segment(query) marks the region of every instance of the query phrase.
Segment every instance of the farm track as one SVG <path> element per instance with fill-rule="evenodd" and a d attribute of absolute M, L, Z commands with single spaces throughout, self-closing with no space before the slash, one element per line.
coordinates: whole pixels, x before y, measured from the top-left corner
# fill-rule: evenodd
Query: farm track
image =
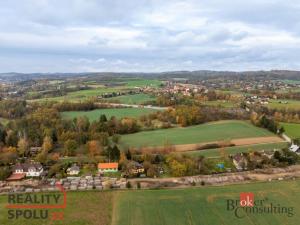
<path fill-rule="evenodd" d="M 276 136 L 270 136 L 266 137 L 262 137 L 248 138 L 233 139 L 228 143 L 225 144 L 229 145 L 225 147 L 227 147 L 231 144 L 235 146 L 243 146 L 259 144 L 266 144 L 281 143 L 286 141 L 281 138 Z M 216 142 L 206 142 L 202 143 L 190 144 L 172 145 L 173 150 L 177 152 L 182 152 L 200 150 L 198 151 L 204 150 L 208 150 L 205 146 L 214 144 L 218 144 L 221 145 L 223 141 L 218 141 Z M 157 146 L 153 147 L 143 147 L 142 149 L 146 151 L 161 150 L 162 150 L 166 147 L 163 146 Z"/>

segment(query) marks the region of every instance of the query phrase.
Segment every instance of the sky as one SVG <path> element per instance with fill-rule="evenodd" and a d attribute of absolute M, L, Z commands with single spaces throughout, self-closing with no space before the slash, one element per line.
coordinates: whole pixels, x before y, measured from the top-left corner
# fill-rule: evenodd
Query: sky
<path fill-rule="evenodd" d="M 184 70 L 232 70 L 236 71 L 281 69 L 300 70 L 300 1 L 292 0 L 136 0 L 0 0 L 0 72 L 22 72 L 26 73 L 37 72 L 101 72 L 105 71 L 118 72 L 154 72 Z"/>

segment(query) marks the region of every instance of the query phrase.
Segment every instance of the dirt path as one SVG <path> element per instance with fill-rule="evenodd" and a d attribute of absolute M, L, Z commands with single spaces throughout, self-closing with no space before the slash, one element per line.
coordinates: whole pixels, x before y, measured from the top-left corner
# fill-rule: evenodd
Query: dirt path
<path fill-rule="evenodd" d="M 269 136 L 267 137 L 261 137 L 249 138 L 233 139 L 229 142 L 228 142 L 226 147 L 230 146 L 230 144 L 234 145 L 235 146 L 242 146 L 258 144 L 264 144 L 281 143 L 286 141 L 277 136 Z M 172 145 L 173 150 L 179 152 L 192 151 L 199 150 L 207 150 L 207 148 L 205 149 L 205 146 L 215 144 L 221 145 L 223 141 L 217 141 L 215 142 L 208 142 L 200 143 L 190 144 Z M 143 150 L 148 151 L 157 151 L 162 150 L 165 148 L 162 146 L 157 146 L 153 147 L 143 147 Z"/>

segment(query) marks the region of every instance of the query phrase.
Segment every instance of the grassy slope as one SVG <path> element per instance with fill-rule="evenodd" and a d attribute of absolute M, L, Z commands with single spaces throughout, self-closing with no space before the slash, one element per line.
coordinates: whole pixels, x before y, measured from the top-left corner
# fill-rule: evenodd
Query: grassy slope
<path fill-rule="evenodd" d="M 105 114 L 108 119 L 112 116 L 114 116 L 118 118 L 131 117 L 136 118 L 142 115 L 148 114 L 157 111 L 153 109 L 139 108 L 114 108 L 110 109 L 100 109 L 89 111 L 77 111 L 63 112 L 62 114 L 63 118 L 70 119 L 82 116 L 87 116 L 91 122 L 99 119 L 100 115 Z"/>
<path fill-rule="evenodd" d="M 228 147 L 224 148 L 225 152 L 228 154 L 233 154 L 241 152 L 260 151 L 265 150 L 269 150 L 280 149 L 288 146 L 288 144 L 286 143 L 276 143 L 272 144 L 260 144 L 245 146 Z M 196 156 L 202 155 L 206 157 L 219 157 L 220 155 L 220 148 L 216 149 L 212 149 L 195 151 L 184 152 L 183 154 L 187 154 L 191 155 Z M 183 153 L 178 153 L 181 154 Z"/>
<path fill-rule="evenodd" d="M 31 101 L 70 101 L 77 102 L 83 100 L 85 100 L 91 97 L 100 95 L 104 93 L 116 92 L 126 88 L 127 87 L 120 87 L 116 88 L 97 88 L 88 90 L 84 90 L 72 92 L 69 92 L 67 95 L 58 97 L 46 98 L 39 99 L 33 100 Z"/>
<path fill-rule="evenodd" d="M 217 141 L 222 140 L 228 140 L 238 138 L 256 137 L 267 136 L 272 136 L 273 134 L 268 131 L 254 126 L 247 122 L 241 121 L 219 121 L 221 122 L 210 123 L 182 128 L 176 128 L 159 130 L 142 132 L 122 136 L 122 143 L 126 144 L 130 146 L 162 146 L 167 142 L 171 144 L 187 144 L 196 143 Z"/>
<path fill-rule="evenodd" d="M 154 100 L 155 98 L 147 94 L 137 94 L 133 95 L 127 95 L 121 96 L 110 98 L 104 99 L 109 101 L 112 100 L 117 100 L 121 102 L 119 103 L 128 104 L 140 104 L 144 103 L 148 101 Z"/>
<path fill-rule="evenodd" d="M 134 79 L 132 80 L 127 80 L 126 82 L 126 86 L 129 87 L 145 87 L 143 86 L 158 87 L 162 84 L 162 81 L 154 79 Z"/>
<path fill-rule="evenodd" d="M 103 94 L 104 93 L 119 92 L 119 91 L 132 89 L 136 87 L 143 87 L 145 86 L 158 87 L 162 82 L 158 80 L 138 79 L 127 79 L 129 80 L 124 80 L 124 85 L 120 86 L 110 87 L 105 87 L 101 85 L 103 84 L 96 83 L 92 86 L 97 88 L 94 89 L 77 91 L 73 92 L 69 92 L 67 95 L 58 97 L 46 98 L 39 99 L 33 100 L 31 101 L 69 101 L 76 102 L 80 101 L 85 100 L 91 97 Z"/>
<path fill-rule="evenodd" d="M 290 123 L 279 123 L 284 126 L 285 132 L 289 137 L 293 139 L 296 138 L 300 138 L 300 124 Z"/>
<path fill-rule="evenodd" d="M 123 192 L 119 193 L 117 200 L 114 214 L 113 225 L 172 225 L 214 225 L 218 224 L 227 225 L 254 225 L 267 225 L 265 224 L 279 225 L 283 224 L 290 225 L 295 225 L 300 224 L 300 217 L 297 215 L 290 217 L 281 214 L 262 214 L 250 215 L 241 219 L 237 219 L 232 211 L 226 211 L 226 199 L 234 199 L 238 200 L 240 192 L 253 192 L 256 199 L 263 199 L 266 197 L 275 204 L 281 204 L 281 206 L 294 207 L 294 213 L 299 212 L 299 208 L 300 194 L 299 190 L 300 186 L 300 180 L 288 181 L 264 183 L 256 183 L 250 184 L 200 188 L 175 190 L 154 190 Z"/>
<path fill-rule="evenodd" d="M 112 205 L 112 192 L 67 192 L 67 208 L 62 210 L 62 209 L 51 210 L 50 212 L 64 212 L 64 220 L 60 221 L 42 220 L 30 219 L 32 220 L 12 220 L 7 218 L 8 216 L 7 209 L 4 207 L 7 203 L 7 196 L 0 196 L 0 224 L 3 225 L 51 225 L 49 224 L 56 225 L 106 225 L 110 224 L 111 219 Z"/>
<path fill-rule="evenodd" d="M 284 109 L 300 109 L 300 101 L 294 100 L 271 100 L 269 104 L 267 105 L 269 108 Z M 286 104 L 282 104 L 278 102 L 280 101 L 285 101 L 289 102 Z"/>

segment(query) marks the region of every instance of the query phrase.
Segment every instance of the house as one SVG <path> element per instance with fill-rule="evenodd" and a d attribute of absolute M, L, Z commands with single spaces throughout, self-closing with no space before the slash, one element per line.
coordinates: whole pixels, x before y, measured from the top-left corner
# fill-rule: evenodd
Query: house
<path fill-rule="evenodd" d="M 133 161 L 131 162 L 130 163 L 130 167 L 129 165 L 130 170 L 130 174 L 139 174 L 144 173 L 144 169 L 143 165 L 137 162 Z"/>
<path fill-rule="evenodd" d="M 292 144 L 289 149 L 289 150 L 298 154 L 300 154 L 300 147 L 298 145 Z"/>
<path fill-rule="evenodd" d="M 77 175 L 80 173 L 80 169 L 79 166 L 75 165 L 73 165 L 73 166 L 67 169 L 67 174 L 72 176 L 73 175 Z"/>
<path fill-rule="evenodd" d="M 98 166 L 98 170 L 100 173 L 109 172 L 117 172 L 118 170 L 118 163 L 99 163 Z"/>
<path fill-rule="evenodd" d="M 28 177 L 40 177 L 43 172 L 43 168 L 41 164 L 33 162 L 34 163 L 28 163 L 16 164 L 13 168 L 13 174 L 25 174 L 27 178 Z"/>
<path fill-rule="evenodd" d="M 242 153 L 238 153 L 236 154 L 232 157 L 234 166 L 235 166 L 238 171 L 240 171 L 248 168 L 247 167 L 248 162 L 246 158 L 244 157 Z"/>

